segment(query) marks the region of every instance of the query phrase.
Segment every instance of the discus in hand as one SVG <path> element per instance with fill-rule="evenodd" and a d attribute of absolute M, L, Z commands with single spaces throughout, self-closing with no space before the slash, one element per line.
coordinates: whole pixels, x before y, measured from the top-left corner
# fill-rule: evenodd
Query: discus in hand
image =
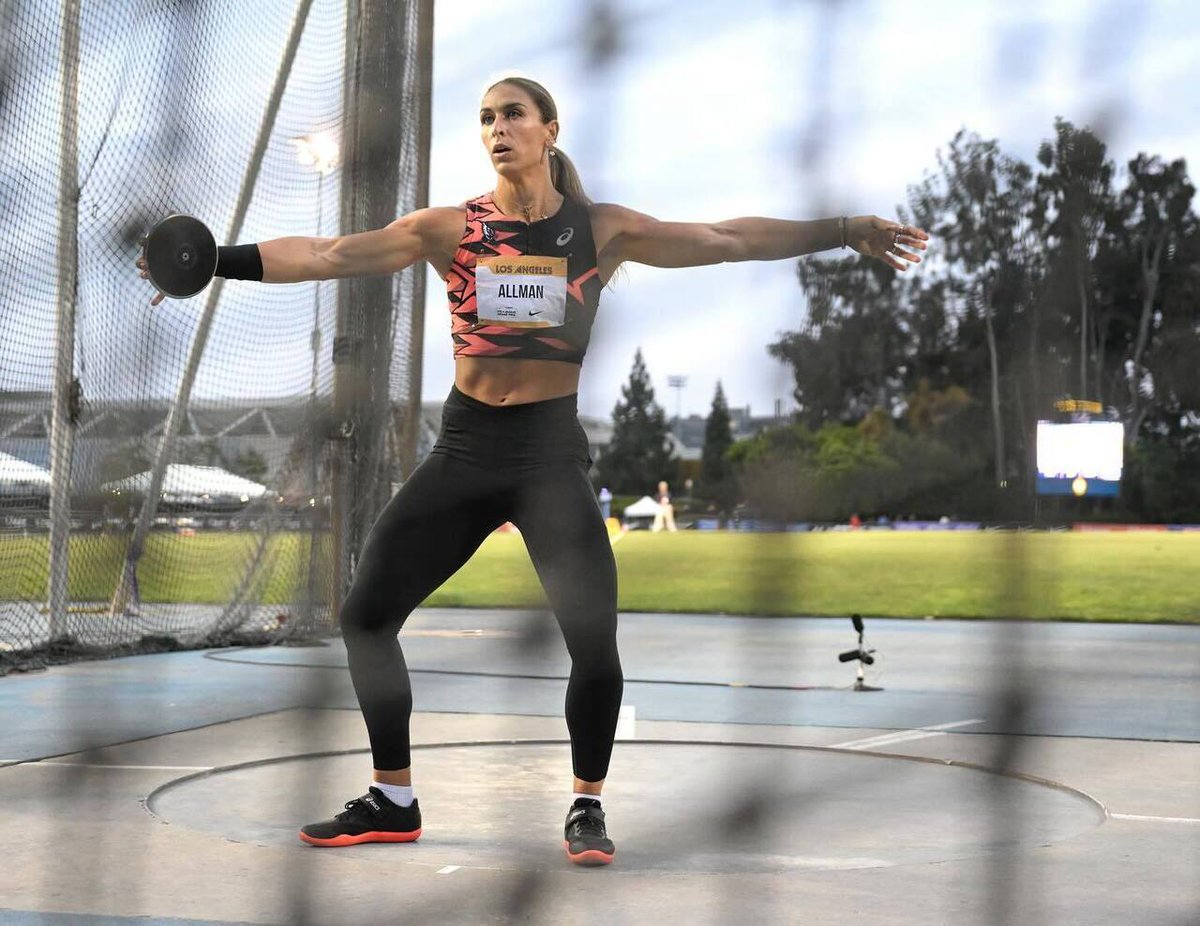
<path fill-rule="evenodd" d="M 157 223 L 145 239 L 143 250 L 144 268 L 155 287 L 163 293 L 174 298 L 187 298 L 196 294 L 207 286 L 215 274 L 218 254 L 216 242 L 208 228 L 196 218 L 175 213 Z"/>

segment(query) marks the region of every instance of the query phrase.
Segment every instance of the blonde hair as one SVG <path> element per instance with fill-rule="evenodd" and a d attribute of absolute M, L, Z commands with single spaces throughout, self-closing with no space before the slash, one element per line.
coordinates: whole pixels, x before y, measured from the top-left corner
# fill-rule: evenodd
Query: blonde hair
<path fill-rule="evenodd" d="M 550 149 L 550 171 L 552 183 L 557 190 L 565 196 L 588 204 L 592 202 L 586 193 L 577 170 L 569 157 L 556 145 Z M 509 84 L 524 90 L 532 98 L 540 113 L 543 123 L 558 120 L 557 107 L 549 92 L 539 83 L 527 77 L 512 75 L 500 78 L 494 82 L 485 90 L 485 94 L 501 84 Z"/>

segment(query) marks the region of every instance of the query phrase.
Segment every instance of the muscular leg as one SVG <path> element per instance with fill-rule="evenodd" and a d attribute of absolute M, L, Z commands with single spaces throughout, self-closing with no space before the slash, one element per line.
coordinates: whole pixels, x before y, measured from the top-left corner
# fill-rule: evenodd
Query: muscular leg
<path fill-rule="evenodd" d="M 420 465 L 380 515 L 366 539 L 350 591 L 343 606 L 341 620 L 351 676 L 368 731 L 375 769 L 381 772 L 404 770 L 405 774 L 380 778 L 403 785 L 410 763 L 409 728 L 412 700 L 408 671 L 396 636 L 410 612 L 465 563 L 485 537 L 503 521 L 485 473 L 435 453 Z"/>
<path fill-rule="evenodd" d="M 616 569 L 605 525 L 584 467 L 573 463 L 539 469 L 519 492 L 513 521 L 520 529 L 563 634 L 573 663 L 566 695 L 566 718 L 570 734 L 575 777 L 597 793 L 608 771 L 623 689 L 623 678 L 616 642 Z"/>

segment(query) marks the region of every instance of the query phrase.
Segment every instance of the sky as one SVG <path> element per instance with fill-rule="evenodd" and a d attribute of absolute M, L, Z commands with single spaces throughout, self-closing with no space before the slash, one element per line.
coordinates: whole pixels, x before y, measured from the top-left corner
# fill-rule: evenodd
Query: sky
<path fill-rule="evenodd" d="M 560 146 L 576 161 L 591 196 L 672 220 L 714 221 L 748 214 L 800 219 L 867 213 L 891 218 L 960 127 L 998 139 L 1005 151 L 1031 162 L 1058 115 L 1101 132 L 1119 166 L 1142 150 L 1188 161 L 1194 178 L 1200 154 L 1200 23 L 1191 3 L 1086 0 L 1043 2 L 841 2 L 767 0 L 672 2 L 617 0 L 623 27 L 620 52 L 604 71 L 589 74 L 583 62 L 587 2 L 506 2 L 504 18 L 479 42 L 487 17 L 465 14 L 459 3 L 436 4 L 431 203 L 453 204 L 490 189 L 494 177 L 479 141 L 476 110 L 481 90 L 495 77 L 513 69 L 537 78 L 554 94 L 560 110 Z M 581 382 L 581 411 L 608 416 L 640 346 L 661 404 L 670 412 L 707 414 L 718 378 L 731 404 L 769 415 L 778 399 L 791 404 L 791 373 L 767 354 L 767 345 L 802 323 L 805 308 L 792 260 L 669 271 L 635 266 L 604 295 Z M 430 273 L 425 334 L 424 393 L 427 399 L 445 394 L 453 376 L 444 285 Z M 688 378 L 681 395 L 667 387 L 669 374 Z"/>
<path fill-rule="evenodd" d="M 750 214 L 799 220 L 871 213 L 892 219 L 959 128 L 969 128 L 1030 163 L 1058 115 L 1098 131 L 1119 167 L 1140 151 L 1188 161 L 1195 182 L 1200 155 L 1200 22 L 1193 0 L 981 0 L 900 4 L 869 0 L 612 0 L 618 24 L 616 53 L 599 67 L 586 64 L 592 0 L 506 0 L 501 9 L 440 0 L 435 7 L 430 203 L 450 206 L 492 189 L 495 177 L 479 138 L 477 106 L 485 87 L 504 73 L 523 72 L 548 86 L 560 106 L 560 146 L 576 161 L 590 196 L 675 221 L 717 221 Z M 175 5 L 141 4 L 83 4 L 84 54 L 80 81 L 80 293 L 75 364 L 87 396 L 121 398 L 174 393 L 207 295 L 149 308 L 147 287 L 127 267 L 136 249 L 127 231 L 173 210 L 201 216 L 222 242 L 334 233 L 340 180 L 298 165 L 293 138 L 340 124 L 344 0 L 314 0 L 243 227 L 233 228 L 232 215 L 296 10 L 295 0 L 238 6 L 232 15 L 216 0 L 201 5 L 191 26 Z M 631 265 L 605 293 L 580 383 L 583 414 L 609 417 L 640 347 L 660 402 L 671 413 L 706 415 L 719 379 L 730 404 L 762 415 L 792 404 L 791 371 L 768 355 L 767 346 L 805 321 L 805 304 L 791 260 L 664 270 Z M 60 82 L 57 67 L 58 3 L 21 5 L 20 29 L 0 35 L 0 62 L 18 61 L 0 138 L 0 213 L 8 246 L 0 318 L 0 391 L 49 389 L 54 367 Z M 317 349 L 320 390 L 330 389 L 336 286 L 232 283 L 224 287 L 193 394 L 199 401 L 308 394 L 314 313 L 323 334 Z M 422 393 L 427 402 L 444 397 L 454 377 L 449 318 L 443 282 L 427 270 Z M 684 390 L 668 388 L 668 376 L 686 377 Z"/>

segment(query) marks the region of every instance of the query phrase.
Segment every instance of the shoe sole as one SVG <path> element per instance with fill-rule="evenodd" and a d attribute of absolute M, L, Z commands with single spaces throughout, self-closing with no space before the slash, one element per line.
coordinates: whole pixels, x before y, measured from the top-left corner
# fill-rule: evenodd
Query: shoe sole
<path fill-rule="evenodd" d="M 342 847 L 374 842 L 391 843 L 403 843 L 414 842 L 420 837 L 422 829 L 408 832 L 385 832 L 373 831 L 357 835 L 343 835 L 331 838 L 322 838 L 310 836 L 302 831 L 299 834 L 301 840 L 311 845 L 319 847 Z"/>
<path fill-rule="evenodd" d="M 571 853 L 569 846 L 569 841 L 564 840 L 564 849 L 571 863 L 587 866 L 597 866 L 611 864 L 615 854 L 605 853 L 599 850 L 588 850 L 578 853 Z"/>

